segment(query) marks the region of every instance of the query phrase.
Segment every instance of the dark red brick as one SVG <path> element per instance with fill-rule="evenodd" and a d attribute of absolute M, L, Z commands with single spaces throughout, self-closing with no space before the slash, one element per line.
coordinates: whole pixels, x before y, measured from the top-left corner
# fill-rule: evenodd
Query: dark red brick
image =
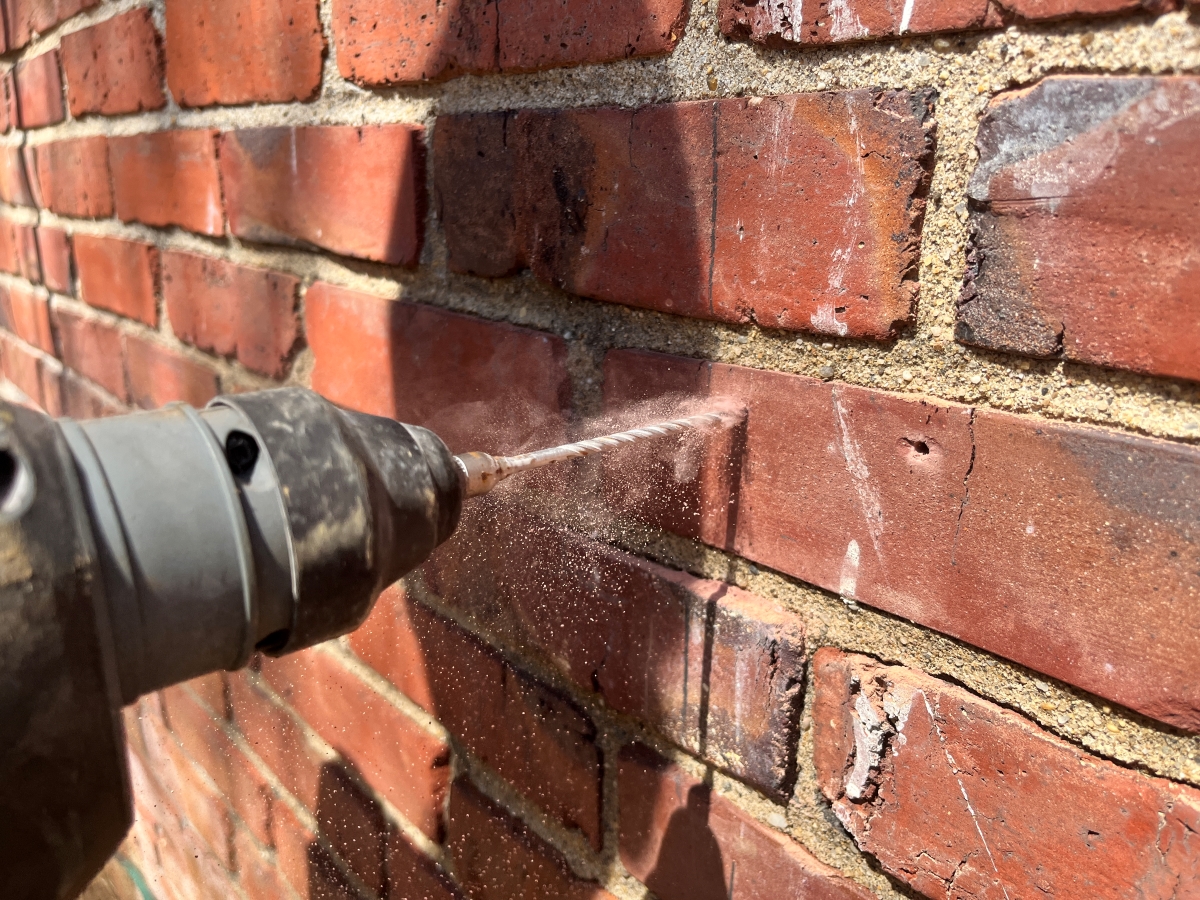
<path fill-rule="evenodd" d="M 98 6 L 102 0 L 4 0 L 4 8 L 8 49 L 13 50 L 23 48 L 35 34 L 43 34 L 58 24 L 84 10 Z"/>
<path fill-rule="evenodd" d="M 320 736 L 339 752 L 416 827 L 436 841 L 442 834 L 442 809 L 449 783 L 450 748 L 386 701 L 328 651 L 310 650 L 263 662 L 263 675 L 270 684 Z"/>
<path fill-rule="evenodd" d="M 772 47 L 792 45 L 822 45 L 890 38 L 906 35 L 998 28 L 1013 22 L 1032 22 L 1080 16 L 1148 11 L 1161 12 L 1178 6 L 1176 0 L 956 0 L 925 4 L 892 2 L 888 0 L 840 0 L 836 3 L 806 5 L 802 3 L 789 4 L 784 2 L 760 3 L 756 0 L 719 0 L 718 15 L 721 30 L 729 37 L 749 40 Z"/>
<path fill-rule="evenodd" d="M 41 270 L 34 226 L 16 222 L 6 218 L 0 218 L 0 270 L 18 276 L 35 283 L 41 282 Z"/>
<path fill-rule="evenodd" d="M 163 254 L 163 296 L 173 329 L 180 339 L 222 356 L 235 356 L 244 366 L 269 376 L 279 377 L 285 372 L 289 356 L 298 336 L 297 295 L 300 280 L 293 276 L 235 264 L 228 261 L 180 252 L 168 251 Z"/>
<path fill-rule="evenodd" d="M 60 72 L 58 50 L 53 50 L 17 63 L 14 69 L 17 94 L 20 126 L 24 128 L 37 128 L 61 122 L 65 117 L 62 80 Z"/>
<path fill-rule="evenodd" d="M 645 747 L 627 744 L 620 754 L 618 781 L 620 800 L 620 857 L 626 868 L 661 900 L 719 900 L 732 896 L 753 900 L 782 897 L 802 897 L 817 900 L 870 900 L 875 896 L 823 864 L 788 837 L 764 826 L 709 788 Z"/>
<path fill-rule="evenodd" d="M 50 324 L 49 305 L 45 297 L 40 294 L 37 289 L 14 282 L 0 288 L 0 315 L 6 328 L 27 343 L 51 355 L 55 353 L 54 344 Z"/>
<path fill-rule="evenodd" d="M 77 234 L 74 241 L 82 299 L 90 305 L 138 320 L 153 327 L 158 323 L 157 303 L 160 275 L 159 251 L 152 245 L 113 237 Z"/>
<path fill-rule="evenodd" d="M 114 396 L 123 401 L 128 399 L 124 368 L 121 336 L 117 329 L 98 319 L 82 316 L 59 305 L 53 311 L 54 324 L 61 346 L 63 363 L 71 369 L 97 383 Z"/>
<path fill-rule="evenodd" d="M 8 146 L 0 149 L 0 198 L 11 205 L 22 206 L 35 206 L 34 200 L 21 146 Z"/>
<path fill-rule="evenodd" d="M 181 106 L 196 107 L 218 104 L 264 103 L 312 100 L 319 90 L 324 46 L 317 4 L 308 0 L 251 0 L 168 0 L 166 7 L 166 43 L 167 77 L 173 95 Z"/>
<path fill-rule="evenodd" d="M 573 874 L 560 854 L 464 780 L 454 782 L 451 793 L 448 846 L 458 880 L 467 895 L 475 900 L 506 900 L 517 897 L 553 897 L 562 900 L 614 900 L 611 894 L 597 884 L 581 879 Z"/>
<path fill-rule="evenodd" d="M 50 226 L 39 225 L 36 229 L 35 237 L 42 278 L 47 288 L 58 293 L 73 294 L 73 262 L 70 236 L 62 229 Z"/>
<path fill-rule="evenodd" d="M 375 0 L 350 0 L 334 9 L 333 27 L 340 73 L 345 77 L 363 85 L 406 84 L 443 79 L 469 73 L 520 72 L 670 53 L 682 36 L 689 8 L 685 0 L 641 0 L 623 3 L 610 0 L 569 0 L 557 3 L 498 4 L 490 0 L 459 0 L 450 4 L 426 0 L 401 5 L 380 3 Z"/>
<path fill-rule="evenodd" d="M 593 722 L 572 701 L 506 664 L 498 654 L 445 619 L 416 604 L 408 604 L 401 592 L 392 592 L 391 602 L 401 606 L 390 622 L 385 608 L 382 637 L 354 634 L 350 645 L 368 662 L 446 726 L 473 753 L 505 779 L 569 827 L 581 829 L 598 850 L 601 842 L 600 802 L 601 784 L 601 757 Z M 413 654 L 399 654 L 386 642 L 393 629 L 408 625 L 415 634 L 404 641 L 418 651 Z"/>
<path fill-rule="evenodd" d="M 825 648 L 815 658 L 816 699 L 813 718 L 817 775 L 838 817 L 862 849 L 876 857 L 885 870 L 934 900 L 968 896 L 1074 896 L 1116 900 L 1134 895 L 1165 900 L 1185 895 L 1200 883 L 1200 792 L 1141 774 L 1090 755 L 1046 733 L 1022 717 L 922 673 Z"/>
<path fill-rule="evenodd" d="M 205 129 L 157 132 L 109 139 L 109 156 L 117 217 L 125 221 L 133 221 L 160 226 L 176 225 L 201 234 L 220 235 L 225 231 L 220 182 L 216 154 L 217 132 Z"/>
<path fill-rule="evenodd" d="M 173 348 L 143 338 L 125 335 L 125 353 L 130 396 L 133 403 L 143 408 L 152 409 L 173 401 L 182 401 L 196 407 L 202 407 L 218 393 L 217 374 L 207 366 L 187 358 Z"/>
<path fill-rule="evenodd" d="M 566 437 L 563 416 L 570 398 L 565 345 L 559 337 L 410 303 L 391 301 L 319 282 L 310 287 L 305 298 L 305 332 L 316 359 L 312 380 L 313 387 L 334 401 L 373 414 L 393 417 L 432 428 L 458 452 L 475 449 L 502 453 L 535 441 L 558 442 Z"/>
<path fill-rule="evenodd" d="M 38 183 L 38 200 L 39 204 L 61 215 L 85 218 L 106 218 L 112 215 L 114 209 L 108 157 L 108 140 L 104 135 L 59 141 L 30 148 Z"/>
<path fill-rule="evenodd" d="M 1194 313 L 1200 301 L 1200 262 L 1191 251 L 1200 196 L 1200 164 L 1193 150 L 1200 140 L 1200 77 L 1159 78 L 1060 77 L 1045 80 L 1030 90 L 1003 96 L 992 105 L 979 128 L 980 161 L 969 185 L 972 230 L 966 281 L 959 306 L 958 337 L 967 343 L 1039 357 L 1058 357 L 1160 375 L 1200 379 L 1200 320 Z"/>
<path fill-rule="evenodd" d="M 706 397 L 731 399 L 749 408 L 744 440 L 730 472 L 728 438 L 713 441 L 714 453 L 694 477 L 677 479 L 672 463 L 628 453 L 610 473 L 613 502 L 669 529 L 693 536 L 822 587 L 923 624 L 1183 728 L 1200 730 L 1200 691 L 1188 662 L 1200 647 L 1200 552 L 1194 527 L 1200 474 L 1200 449 L 1158 440 L 823 382 L 811 378 L 629 351 L 610 352 L 605 369 L 606 403 L 615 410 L 656 395 L 684 392 L 697 403 Z M 637 470 L 640 490 L 620 492 Z"/>
<path fill-rule="evenodd" d="M 762 99 L 668 104 L 635 110 L 601 109 L 528 111 L 440 118 L 435 139 L 435 176 L 452 269 L 497 276 L 529 265 L 538 278 L 582 296 L 698 317 L 845 336 L 889 338 L 911 318 L 917 292 L 916 275 L 931 146 L 930 99 L 927 95 L 859 90 Z"/>
<path fill-rule="evenodd" d="M 461 895 L 451 879 L 438 869 L 430 859 L 423 854 L 397 832 L 390 841 L 388 860 L 389 892 L 387 896 L 393 900 L 461 900 Z"/>
<path fill-rule="evenodd" d="M 67 89 L 68 103 L 72 116 L 79 117 L 90 114 L 113 115 L 160 109 L 166 105 L 159 35 L 154 27 L 152 9 L 144 6 L 113 17 L 95 25 L 64 35 L 61 40 L 60 50 Z"/>
<path fill-rule="evenodd" d="M 425 202 L 421 128 L 408 125 L 247 128 L 221 135 L 220 160 L 231 230 L 240 238 L 258 242 L 316 246 L 339 254 L 398 265 L 415 266 L 421 250 Z"/>
<path fill-rule="evenodd" d="M 439 550 L 426 570 L 427 580 L 446 602 L 503 634 L 515 645 L 534 652 L 585 690 L 599 692 L 607 706 L 640 719 L 683 746 L 780 799 L 787 797 L 793 780 L 805 657 L 803 625 L 771 602 L 726 584 L 696 578 L 633 557 L 524 513 L 508 503 L 491 509 L 468 508 L 454 540 Z M 367 659 L 420 658 L 404 597 L 390 593 L 351 641 Z"/>

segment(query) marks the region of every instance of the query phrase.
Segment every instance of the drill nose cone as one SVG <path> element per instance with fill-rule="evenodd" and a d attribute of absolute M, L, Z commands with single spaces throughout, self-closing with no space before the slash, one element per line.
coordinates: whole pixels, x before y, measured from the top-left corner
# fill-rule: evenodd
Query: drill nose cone
<path fill-rule="evenodd" d="M 465 481 L 464 498 L 468 498 L 487 494 L 508 474 L 495 457 L 483 452 L 470 452 L 456 456 L 455 461 Z"/>

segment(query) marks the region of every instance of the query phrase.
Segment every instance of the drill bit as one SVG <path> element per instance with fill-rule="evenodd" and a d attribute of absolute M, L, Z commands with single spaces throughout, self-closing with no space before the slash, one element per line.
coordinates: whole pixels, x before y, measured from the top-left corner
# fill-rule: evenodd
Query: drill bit
<path fill-rule="evenodd" d="M 466 498 L 488 493 L 500 482 L 514 474 L 544 467 L 555 462 L 586 457 L 629 444 L 633 444 L 683 431 L 733 423 L 741 418 L 744 413 L 711 412 L 646 425 L 639 428 L 514 456 L 495 456 L 482 452 L 464 453 L 454 458 L 466 479 Z"/>

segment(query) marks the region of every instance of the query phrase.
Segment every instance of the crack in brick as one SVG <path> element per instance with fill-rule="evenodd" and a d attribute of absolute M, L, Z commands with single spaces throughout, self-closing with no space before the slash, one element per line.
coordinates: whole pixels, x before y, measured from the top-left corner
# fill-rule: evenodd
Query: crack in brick
<path fill-rule="evenodd" d="M 971 450 L 969 462 L 963 479 L 964 493 L 957 516 L 956 525 L 952 546 L 951 559 L 951 565 L 956 565 L 956 554 L 962 526 L 962 519 L 966 508 L 969 502 L 969 496 L 970 490 L 969 481 L 975 465 L 977 448 L 974 429 L 976 414 L 976 408 L 972 407 L 969 411 L 968 427 L 971 443 Z"/>

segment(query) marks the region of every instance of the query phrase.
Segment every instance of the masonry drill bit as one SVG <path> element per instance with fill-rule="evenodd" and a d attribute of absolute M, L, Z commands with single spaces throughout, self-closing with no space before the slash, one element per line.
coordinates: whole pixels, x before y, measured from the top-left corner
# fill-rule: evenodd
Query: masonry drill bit
<path fill-rule="evenodd" d="M 650 424 L 639 428 L 514 456 L 495 456 L 482 452 L 463 453 L 455 458 L 467 481 L 467 498 L 489 493 L 498 483 L 515 474 L 544 467 L 551 463 L 589 456 L 630 444 L 634 444 L 688 430 L 731 424 L 741 419 L 742 413 L 712 412 Z"/>

